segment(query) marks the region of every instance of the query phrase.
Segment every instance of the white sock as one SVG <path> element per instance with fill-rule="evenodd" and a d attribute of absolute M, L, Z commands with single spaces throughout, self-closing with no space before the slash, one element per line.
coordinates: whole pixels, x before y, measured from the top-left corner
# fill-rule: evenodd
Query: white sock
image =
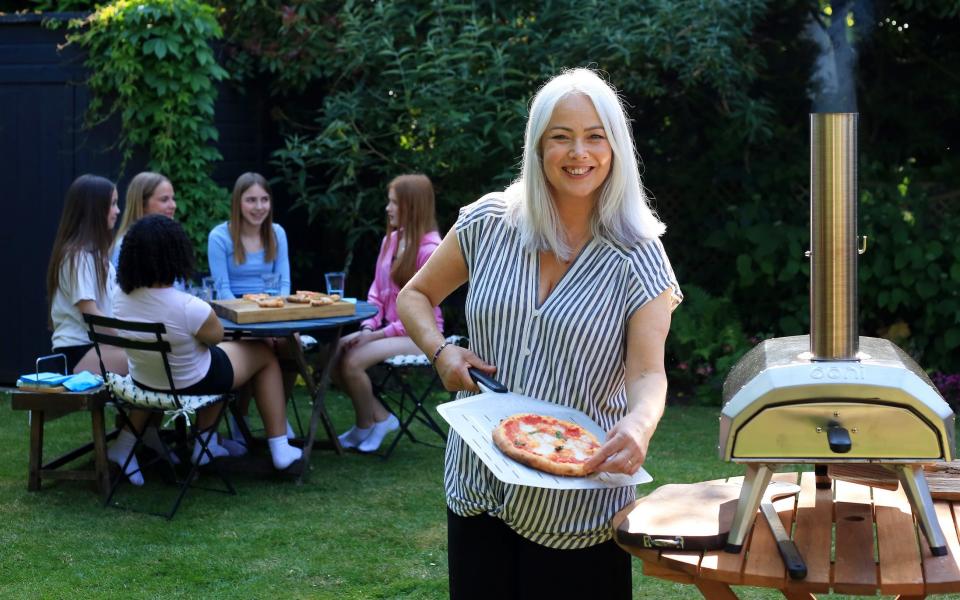
<path fill-rule="evenodd" d="M 125 474 L 132 485 L 140 486 L 144 485 L 144 478 L 139 469 L 139 465 L 136 456 L 132 454 L 136 439 L 132 432 L 122 428 L 115 441 L 108 449 L 107 453 L 108 459 L 122 467 L 129 455 L 130 461 L 126 468 Z"/>
<path fill-rule="evenodd" d="M 180 465 L 179 457 L 170 449 L 165 447 L 160 438 L 158 428 L 154 426 L 149 426 L 146 431 L 143 437 L 144 445 L 152 450 L 161 456 L 166 452 L 169 461 L 174 465 Z"/>
<path fill-rule="evenodd" d="M 385 436 L 390 432 L 399 428 L 399 421 L 395 415 L 390 414 L 386 420 L 375 423 L 369 435 L 357 447 L 360 452 L 372 452 L 377 450 L 380 446 Z"/>
<path fill-rule="evenodd" d="M 338 438 L 343 448 L 347 449 L 356 447 L 369 436 L 373 429 L 373 427 L 363 428 L 359 428 L 355 425 L 344 433 L 339 435 Z"/>
<path fill-rule="evenodd" d="M 289 421 L 289 419 L 286 423 L 286 437 L 289 439 L 294 439 L 296 436 L 292 427 Z"/>
<path fill-rule="evenodd" d="M 301 449 L 290 445 L 286 436 L 282 435 L 273 438 L 269 438 L 268 442 L 274 466 L 279 470 L 284 470 L 294 462 L 302 457 L 302 453 Z"/>
<path fill-rule="evenodd" d="M 217 438 L 214 431 L 207 430 L 199 433 L 198 438 L 202 438 L 207 445 L 207 450 L 201 455 L 202 448 L 200 439 L 196 439 L 191 461 L 202 466 L 210 462 L 211 458 L 211 453 L 213 458 L 217 458 L 229 456 L 229 452 L 217 443 Z"/>
<path fill-rule="evenodd" d="M 248 451 L 246 445 L 239 441 L 219 436 L 218 437 L 218 444 L 224 449 L 228 451 L 230 457 L 237 457 L 246 455 Z"/>

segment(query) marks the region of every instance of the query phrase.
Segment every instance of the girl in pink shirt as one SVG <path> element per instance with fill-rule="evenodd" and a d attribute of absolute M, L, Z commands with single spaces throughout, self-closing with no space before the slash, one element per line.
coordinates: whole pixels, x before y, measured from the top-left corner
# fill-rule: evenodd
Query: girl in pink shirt
<path fill-rule="evenodd" d="M 433 185 L 425 175 L 415 174 L 398 176 L 388 185 L 387 229 L 376 264 L 374 280 L 368 294 L 368 301 L 377 307 L 378 314 L 362 323 L 360 331 L 344 337 L 340 343 L 332 372 L 334 380 L 351 398 L 356 414 L 356 424 L 338 437 L 344 448 L 356 448 L 362 452 L 372 452 L 378 449 L 385 435 L 400 426 L 396 416 L 388 412 L 374 395 L 366 369 L 392 356 L 422 353 L 407 335 L 397 313 L 396 302 L 399 291 L 422 266 L 441 242 L 435 219 Z M 442 316 L 438 306 L 434 310 L 438 327 L 442 328 Z"/>

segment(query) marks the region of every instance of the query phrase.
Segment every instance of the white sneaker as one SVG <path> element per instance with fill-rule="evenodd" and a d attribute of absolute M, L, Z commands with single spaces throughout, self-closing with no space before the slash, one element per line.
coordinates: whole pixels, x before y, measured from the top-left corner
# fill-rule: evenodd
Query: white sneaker
<path fill-rule="evenodd" d="M 400 424 L 398 419 L 394 414 L 390 414 L 384 421 L 378 422 L 372 427 L 369 435 L 357 447 L 358 451 L 367 453 L 376 451 L 380 446 L 385 436 L 390 432 L 397 430 Z"/>

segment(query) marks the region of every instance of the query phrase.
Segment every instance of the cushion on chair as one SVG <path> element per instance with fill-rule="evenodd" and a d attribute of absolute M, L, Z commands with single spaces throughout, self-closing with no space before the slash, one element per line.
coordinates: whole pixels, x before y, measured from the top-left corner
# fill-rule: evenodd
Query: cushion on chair
<path fill-rule="evenodd" d="M 136 385 L 130 375 L 122 376 L 112 373 L 108 373 L 105 382 L 107 387 L 114 396 L 130 404 L 141 407 L 171 411 L 177 411 L 178 407 L 174 396 L 168 393 L 144 390 Z M 182 406 L 182 410 L 186 412 L 192 412 L 221 400 L 224 395 L 179 395 L 179 399 Z"/>
<path fill-rule="evenodd" d="M 385 359 L 384 363 L 393 367 L 431 367 L 430 358 L 423 354 L 409 354 L 407 355 L 398 355 Z M 461 340 L 465 340 L 464 336 L 455 335 L 450 335 L 444 341 L 452 345 L 460 345 Z"/>

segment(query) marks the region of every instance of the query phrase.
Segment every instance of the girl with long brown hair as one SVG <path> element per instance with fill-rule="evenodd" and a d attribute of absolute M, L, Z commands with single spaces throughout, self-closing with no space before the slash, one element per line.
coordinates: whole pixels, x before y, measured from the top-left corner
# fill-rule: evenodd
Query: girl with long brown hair
<path fill-rule="evenodd" d="M 77 178 L 68 189 L 46 276 L 46 282 L 53 350 L 66 355 L 69 372 L 91 371 L 99 373 L 99 365 L 81 313 L 112 316 L 112 301 L 115 282 L 115 271 L 108 259 L 113 233 L 119 211 L 116 187 L 110 180 L 99 176 L 87 174 Z M 122 349 L 104 346 L 104 362 L 111 371 L 126 373 L 126 356 Z"/>
<path fill-rule="evenodd" d="M 340 342 L 332 373 L 335 381 L 351 398 L 356 414 L 356 424 L 338 438 L 345 448 L 356 448 L 362 452 L 372 452 L 378 449 L 387 433 L 398 428 L 399 423 L 395 415 L 390 414 L 374 395 L 366 369 L 392 356 L 419 353 L 419 349 L 408 336 L 397 314 L 396 301 L 399 291 L 425 263 L 441 241 L 437 228 L 434 205 L 434 189 L 429 178 L 421 174 L 410 174 L 397 177 L 388 184 L 387 229 L 376 264 L 374 280 L 368 294 L 368 301 L 377 307 L 378 314 L 362 323 L 360 331 L 344 337 Z M 438 329 L 442 329 L 442 316 L 438 306 L 433 312 Z"/>
<path fill-rule="evenodd" d="M 210 232 L 208 242 L 208 259 L 211 274 L 216 280 L 218 299 L 232 299 L 247 293 L 259 293 L 264 291 L 264 274 L 277 274 L 280 280 L 279 295 L 289 295 L 291 284 L 286 233 L 280 225 L 273 222 L 273 203 L 269 184 L 261 174 L 247 172 L 238 178 L 233 189 L 230 220 L 217 226 Z"/>

